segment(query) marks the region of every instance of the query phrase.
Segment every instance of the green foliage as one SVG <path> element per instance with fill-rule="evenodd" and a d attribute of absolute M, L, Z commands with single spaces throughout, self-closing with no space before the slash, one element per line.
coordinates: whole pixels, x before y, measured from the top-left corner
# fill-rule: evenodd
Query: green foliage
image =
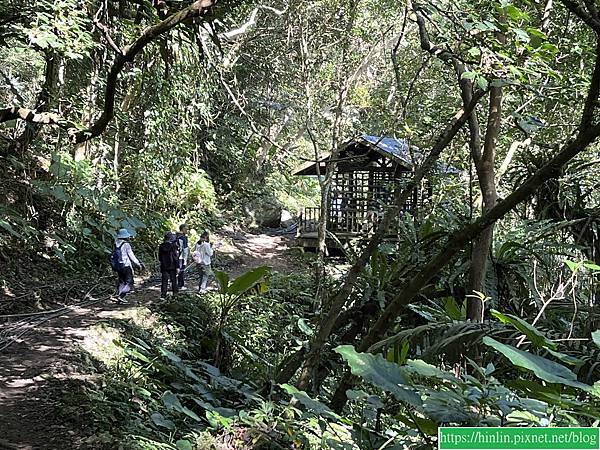
<path fill-rule="evenodd" d="M 489 337 L 485 337 L 482 342 L 505 355 L 514 365 L 531 371 L 539 378 L 550 383 L 555 383 L 575 387 L 589 391 L 589 386 L 582 383 L 577 382 L 577 377 L 571 370 L 559 364 L 542 357 L 519 350 L 511 346 L 500 343 Z"/>
<path fill-rule="evenodd" d="M 417 407 L 421 405 L 421 401 L 418 395 L 413 391 L 405 387 L 408 384 L 405 377 L 397 369 L 397 365 L 384 360 L 381 356 L 355 352 L 352 346 L 341 346 L 336 348 L 336 352 L 340 354 L 349 365 L 352 370 L 352 373 L 380 387 L 386 391 L 391 392 L 399 401 L 404 402 L 412 406 Z"/>

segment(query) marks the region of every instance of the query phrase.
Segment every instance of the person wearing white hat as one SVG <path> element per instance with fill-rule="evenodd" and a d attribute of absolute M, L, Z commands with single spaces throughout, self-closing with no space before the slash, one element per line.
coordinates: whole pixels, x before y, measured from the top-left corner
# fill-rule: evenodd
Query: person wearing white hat
<path fill-rule="evenodd" d="M 120 229 L 117 234 L 115 241 L 115 248 L 120 250 L 120 267 L 118 271 L 118 303 L 127 303 L 124 299 L 127 294 L 131 291 L 134 283 L 132 264 L 145 270 L 144 264 L 138 260 L 134 253 L 129 240 L 132 236 L 127 229 Z"/>

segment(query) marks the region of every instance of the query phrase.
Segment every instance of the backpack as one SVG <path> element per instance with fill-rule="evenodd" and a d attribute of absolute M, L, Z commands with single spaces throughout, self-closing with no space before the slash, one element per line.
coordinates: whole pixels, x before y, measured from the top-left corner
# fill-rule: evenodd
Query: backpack
<path fill-rule="evenodd" d="M 122 256 L 121 248 L 125 243 L 124 241 L 120 246 L 116 247 L 110 255 L 109 259 L 111 267 L 112 267 L 113 271 L 118 272 L 122 270 L 124 266 L 123 267 Z"/>
<path fill-rule="evenodd" d="M 164 242 L 159 247 L 159 261 L 161 264 L 161 269 L 170 270 L 176 269 L 178 266 L 178 247 L 176 243 L 172 243 Z"/>

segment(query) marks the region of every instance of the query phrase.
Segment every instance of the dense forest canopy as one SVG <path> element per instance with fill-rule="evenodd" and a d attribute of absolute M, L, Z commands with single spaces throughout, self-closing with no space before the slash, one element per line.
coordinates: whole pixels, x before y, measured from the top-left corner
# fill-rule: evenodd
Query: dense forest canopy
<path fill-rule="evenodd" d="M 288 211 L 294 222 L 306 206 L 318 210 L 314 253 L 293 250 L 294 259 L 270 271 L 273 255 L 229 278 L 226 265 L 217 269 L 218 289 L 206 295 L 187 292 L 144 310 L 148 321 L 112 327 L 110 349 L 86 349 L 100 380 L 72 408 L 92 405 L 84 448 L 193 448 L 434 448 L 439 426 L 599 426 L 600 414 L 600 234 L 599 182 L 600 6 L 589 0 L 414 1 L 332 0 L 258 2 L 241 0 L 0 0 L 0 308 L 7 332 L 0 331 L 0 352 L 13 342 L 14 314 L 38 314 L 55 310 L 57 296 L 70 297 L 58 288 L 32 294 L 51 279 L 103 278 L 112 275 L 107 260 L 119 228 L 134 233 L 136 250 L 151 260 L 165 233 L 186 222 L 194 231 L 239 232 L 263 227 L 270 212 Z M 327 230 L 336 171 L 345 161 L 344 145 L 363 135 L 393 138 L 405 142 L 413 163 L 366 231 L 345 240 Z M 293 176 L 296 166 L 320 160 L 327 155 L 327 172 L 309 178 Z M 416 188 L 430 192 L 420 209 L 404 214 Z M 255 246 L 231 258 L 263 257 Z M 331 258 L 332 246 L 342 250 L 343 258 Z"/>

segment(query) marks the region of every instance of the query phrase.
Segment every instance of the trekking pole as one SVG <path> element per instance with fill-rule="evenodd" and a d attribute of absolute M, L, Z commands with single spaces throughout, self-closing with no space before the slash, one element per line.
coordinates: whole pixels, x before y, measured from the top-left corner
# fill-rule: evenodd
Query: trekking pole
<path fill-rule="evenodd" d="M 198 264 L 194 261 L 183 270 L 184 273 L 188 271 L 191 268 L 196 265 Z"/>

